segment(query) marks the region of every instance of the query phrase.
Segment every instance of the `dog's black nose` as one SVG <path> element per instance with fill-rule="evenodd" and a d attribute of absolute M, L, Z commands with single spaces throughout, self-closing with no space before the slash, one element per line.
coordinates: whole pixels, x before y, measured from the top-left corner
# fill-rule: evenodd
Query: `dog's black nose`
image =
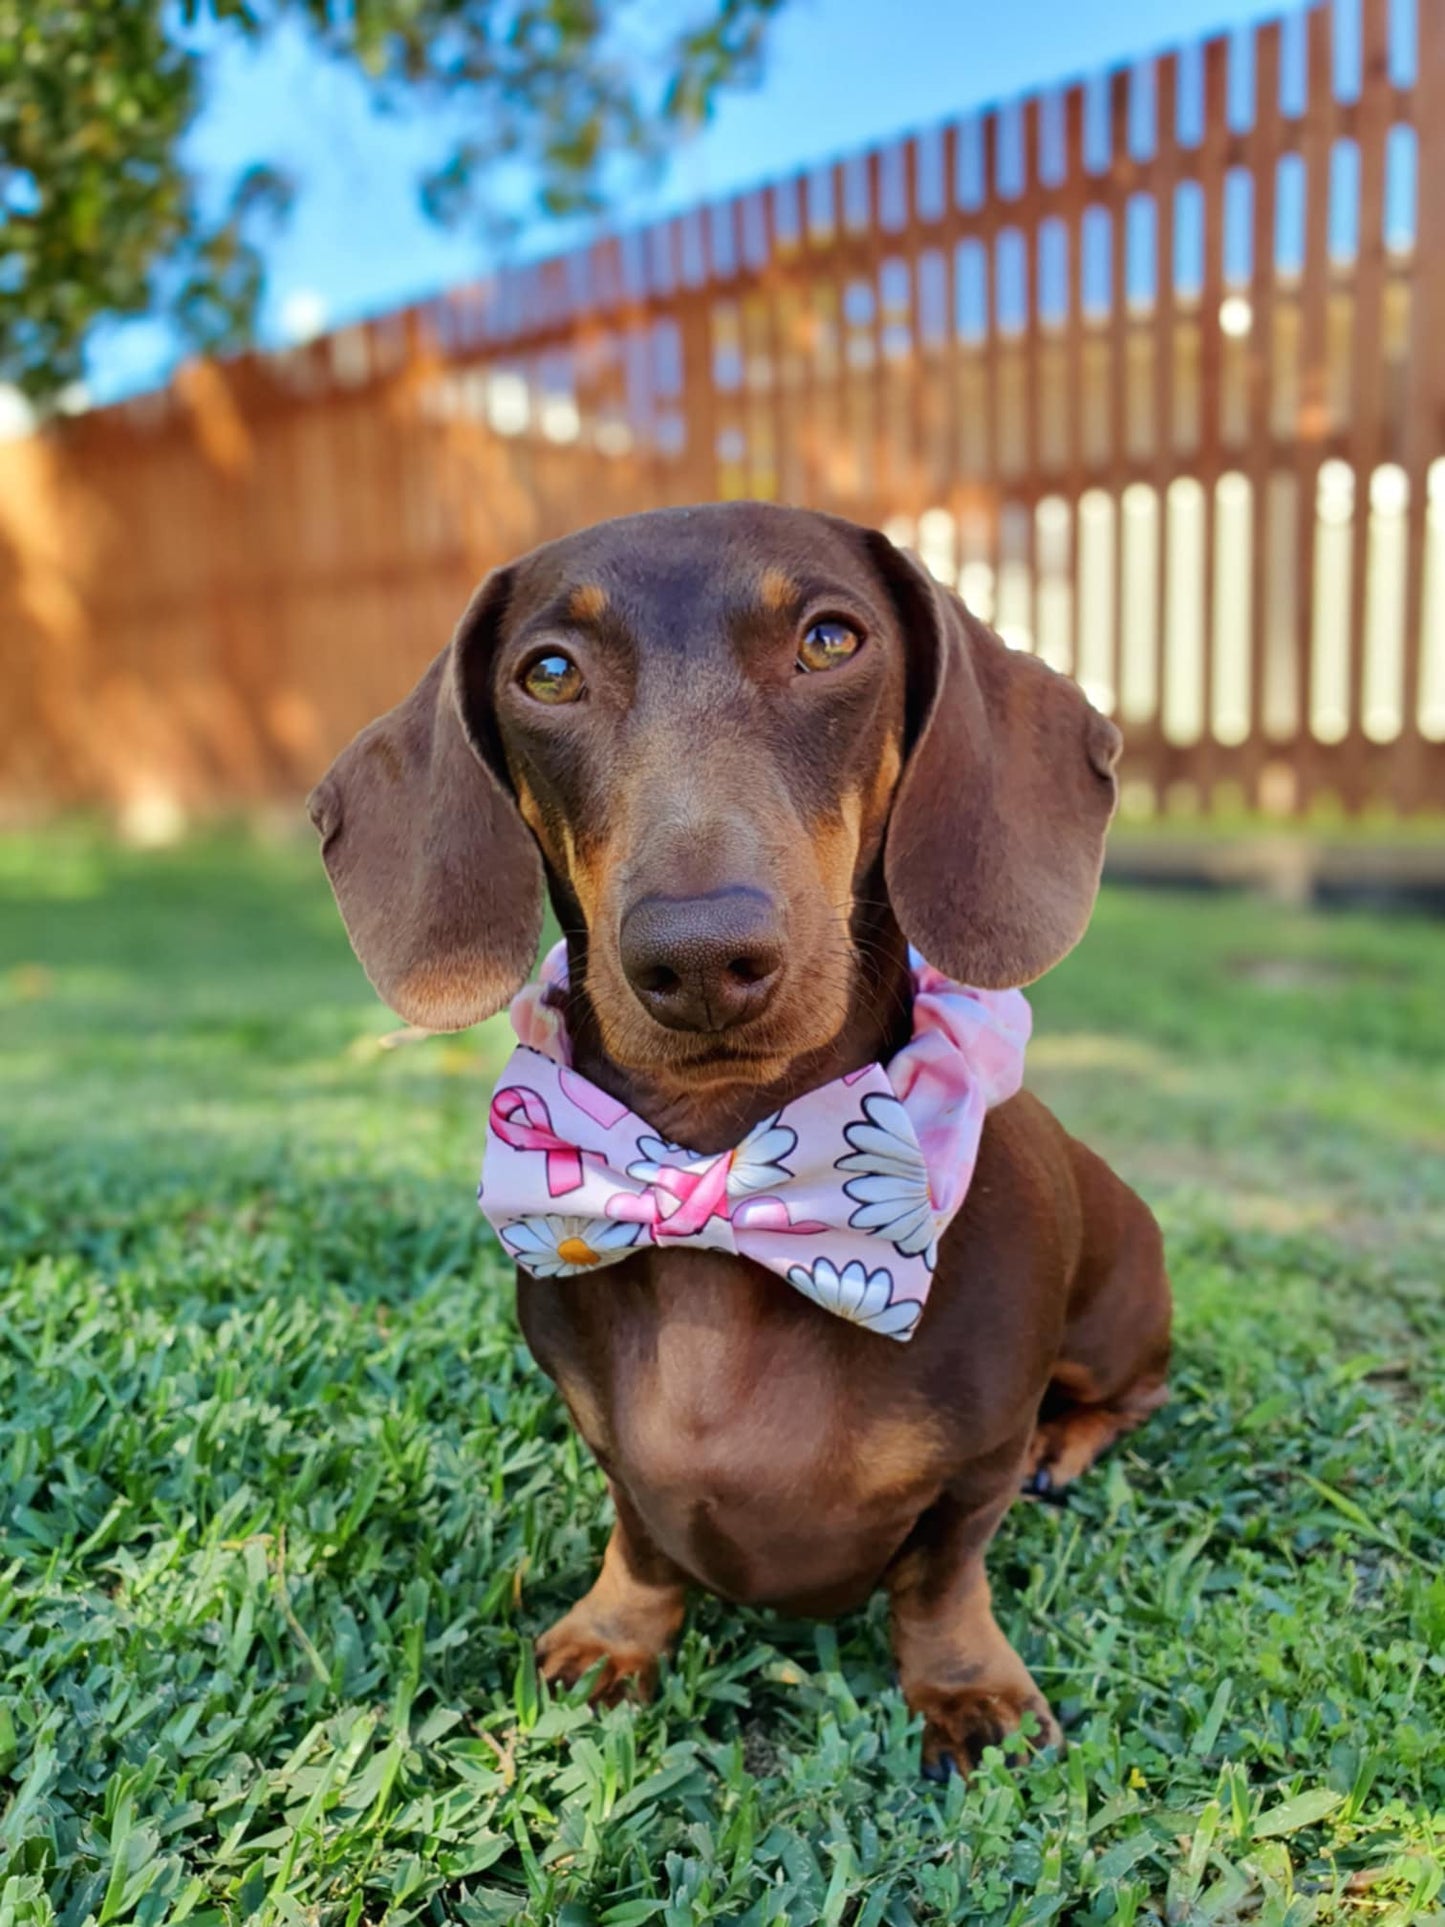
<path fill-rule="evenodd" d="M 676 1030 L 721 1031 L 750 1020 L 766 1007 L 780 978 L 784 947 L 778 907 L 764 892 L 744 887 L 732 887 L 694 898 L 645 897 L 626 912 L 620 930 L 620 958 L 630 986 L 646 1010 L 660 1023 Z"/>

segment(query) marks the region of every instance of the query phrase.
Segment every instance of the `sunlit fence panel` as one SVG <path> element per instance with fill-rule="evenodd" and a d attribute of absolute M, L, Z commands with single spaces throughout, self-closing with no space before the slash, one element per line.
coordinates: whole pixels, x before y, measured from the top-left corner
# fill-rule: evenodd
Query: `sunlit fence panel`
<path fill-rule="evenodd" d="M 1018 646 L 1075 676 L 1126 728 L 1125 798 L 1137 810 L 1445 807 L 1445 193 L 1445 7 L 1434 0 L 1341 0 L 980 113 L 275 355 L 185 370 L 168 390 L 0 450 L 0 795 L 21 806 L 98 799 L 141 814 L 295 794 L 353 729 L 410 686 L 484 569 L 571 527 L 650 505 L 748 497 L 805 503 L 889 528 Z"/>

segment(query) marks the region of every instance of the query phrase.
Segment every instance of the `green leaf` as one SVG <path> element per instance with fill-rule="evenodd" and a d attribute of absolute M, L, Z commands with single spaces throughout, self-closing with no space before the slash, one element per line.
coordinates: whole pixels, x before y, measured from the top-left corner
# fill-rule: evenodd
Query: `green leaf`
<path fill-rule="evenodd" d="M 1287 1836 L 1324 1819 L 1343 1803 L 1344 1795 L 1327 1788 L 1317 1788 L 1299 1794 L 1263 1813 L 1253 1822 L 1252 1832 L 1255 1839 L 1269 1839 Z"/>

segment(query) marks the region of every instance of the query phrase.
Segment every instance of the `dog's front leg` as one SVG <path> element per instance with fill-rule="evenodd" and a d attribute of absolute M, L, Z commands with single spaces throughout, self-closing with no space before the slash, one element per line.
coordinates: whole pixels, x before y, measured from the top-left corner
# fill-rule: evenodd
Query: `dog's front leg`
<path fill-rule="evenodd" d="M 1028 1711 L 1036 1717 L 1035 1746 L 1061 1742 L 1061 1733 L 1047 1702 L 994 1619 L 984 1553 L 1014 1495 L 1012 1473 L 1006 1490 L 981 1502 L 972 1493 L 962 1498 L 945 1495 L 922 1517 L 885 1578 L 891 1600 L 892 1640 L 902 1688 L 909 1706 L 925 1718 L 921 1765 L 927 1778 L 944 1779 L 951 1770 L 969 1771 L 987 1745 L 1004 1743 Z"/>
<path fill-rule="evenodd" d="M 659 1659 L 670 1647 L 683 1621 L 686 1601 L 685 1575 L 654 1546 L 626 1495 L 609 1481 L 617 1516 L 597 1580 L 587 1594 L 537 1641 L 537 1656 L 545 1679 L 570 1686 L 594 1667 L 600 1667 L 589 1691 L 591 1701 L 613 1705 L 631 1689 L 645 1699 L 655 1687 Z"/>

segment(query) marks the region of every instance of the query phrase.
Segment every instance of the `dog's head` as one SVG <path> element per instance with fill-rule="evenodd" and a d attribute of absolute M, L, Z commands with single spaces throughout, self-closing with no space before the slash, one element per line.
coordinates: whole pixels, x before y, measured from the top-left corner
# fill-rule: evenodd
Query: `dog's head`
<path fill-rule="evenodd" d="M 565 928 L 585 932 L 586 988 L 608 1054 L 631 1070 L 771 1078 L 784 1063 L 826 1045 L 842 1028 L 856 978 L 858 910 L 886 900 L 903 933 L 943 972 L 983 988 L 1028 983 L 1061 958 L 1083 933 L 1096 892 L 1120 736 L 1069 681 L 1006 645 L 884 537 L 819 513 L 736 503 L 628 517 L 550 544 L 488 578 L 416 690 L 345 749 L 310 798 L 327 866 L 354 948 L 380 994 L 408 1020 L 433 1029 L 461 1028 L 494 1012 L 524 983 L 537 954 L 545 874 Z"/>

